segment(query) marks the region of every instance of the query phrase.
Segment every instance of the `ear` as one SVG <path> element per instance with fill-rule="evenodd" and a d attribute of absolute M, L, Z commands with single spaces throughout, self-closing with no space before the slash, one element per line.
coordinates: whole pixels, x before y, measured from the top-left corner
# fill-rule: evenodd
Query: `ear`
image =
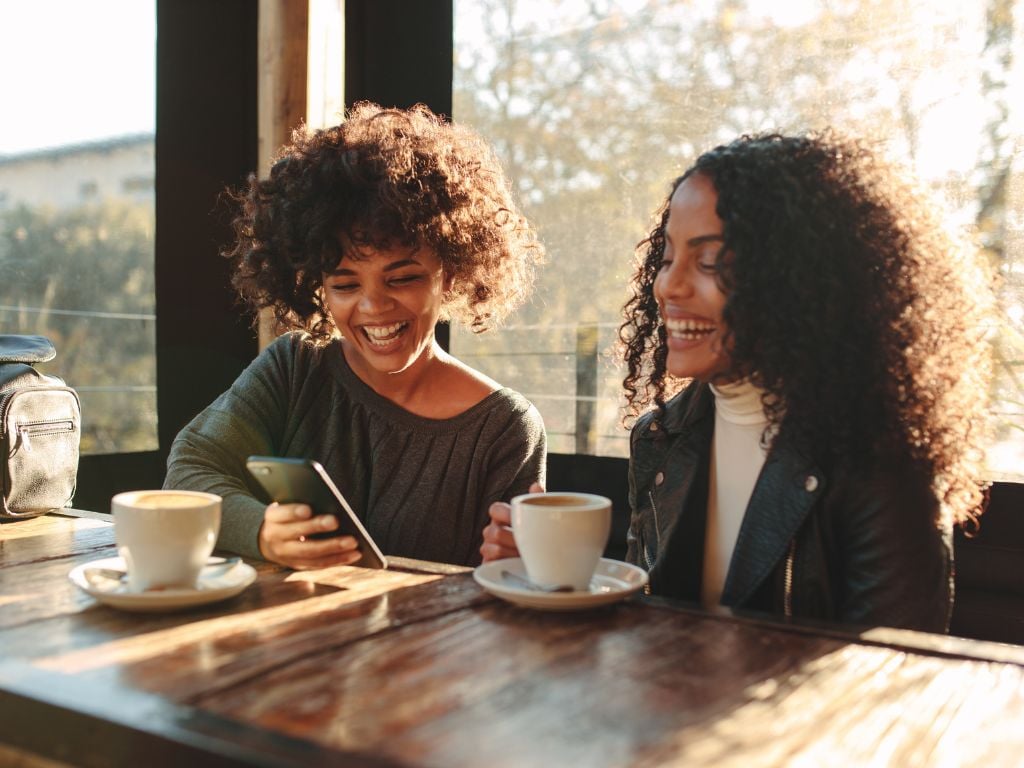
<path fill-rule="evenodd" d="M 454 285 L 454 277 L 445 270 L 443 277 L 443 291 L 445 295 L 450 294 Z"/>

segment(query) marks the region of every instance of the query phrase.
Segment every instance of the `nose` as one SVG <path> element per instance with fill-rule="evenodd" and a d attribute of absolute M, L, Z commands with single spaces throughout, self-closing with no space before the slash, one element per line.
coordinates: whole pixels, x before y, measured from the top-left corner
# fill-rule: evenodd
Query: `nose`
<path fill-rule="evenodd" d="M 690 271 L 685 266 L 682 259 L 676 259 L 668 268 L 661 271 L 657 277 L 654 285 L 656 297 L 662 300 L 687 298 L 693 295 L 694 289 Z"/>
<path fill-rule="evenodd" d="M 384 312 L 392 308 L 393 304 L 393 300 L 385 288 L 376 286 L 370 286 L 364 290 L 360 299 L 359 310 L 367 314 L 376 314 Z"/>

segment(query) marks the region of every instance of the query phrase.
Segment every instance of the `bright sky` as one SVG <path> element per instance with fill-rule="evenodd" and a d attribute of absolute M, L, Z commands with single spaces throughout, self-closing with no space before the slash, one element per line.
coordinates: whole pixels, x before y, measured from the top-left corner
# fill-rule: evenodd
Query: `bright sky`
<path fill-rule="evenodd" d="M 0 0 L 0 91 L 3 107 L 0 122 L 0 155 L 134 133 L 155 131 L 155 0 Z"/>

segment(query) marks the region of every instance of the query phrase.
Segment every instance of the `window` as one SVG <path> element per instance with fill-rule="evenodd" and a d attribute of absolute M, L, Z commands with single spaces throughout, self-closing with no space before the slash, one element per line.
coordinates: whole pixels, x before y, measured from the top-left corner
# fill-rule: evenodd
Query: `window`
<path fill-rule="evenodd" d="M 645 235 L 669 182 L 704 149 L 748 131 L 809 129 L 828 125 L 878 139 L 885 152 L 910 166 L 947 201 L 962 226 L 976 229 L 1001 273 L 1004 321 L 995 341 L 997 368 L 992 414 L 998 428 L 988 461 L 995 477 L 1019 480 L 1024 474 L 1024 219 L 1024 0 L 986 0 L 974 4 L 925 0 L 853 0 L 849 2 L 748 0 L 545 2 L 541 0 L 456 0 L 453 116 L 480 129 L 498 148 L 528 215 L 539 227 L 550 254 L 533 300 L 503 331 L 477 337 L 453 329 L 451 347 L 455 354 L 532 399 L 546 418 L 552 452 L 626 456 L 628 436 L 621 426 L 621 373 L 612 351 L 637 242 Z"/>
<path fill-rule="evenodd" d="M 0 213 L 0 333 L 28 333 L 48 336 L 57 348 L 57 358 L 42 368 L 63 378 L 81 394 L 83 414 L 82 454 L 146 451 L 157 447 L 154 272 L 154 206 L 153 202 L 156 32 L 155 1 L 117 0 L 86 4 L 73 0 L 40 0 L 32 3 L 0 4 L 0 78 L 6 104 L 18 106 L 0 121 L 0 181 L 7 199 Z M 145 181 L 140 189 L 121 184 L 121 178 Z"/>
<path fill-rule="evenodd" d="M 133 176 L 121 180 L 121 188 L 123 192 L 134 196 L 147 194 L 151 195 L 154 190 L 154 180 L 152 176 Z"/>

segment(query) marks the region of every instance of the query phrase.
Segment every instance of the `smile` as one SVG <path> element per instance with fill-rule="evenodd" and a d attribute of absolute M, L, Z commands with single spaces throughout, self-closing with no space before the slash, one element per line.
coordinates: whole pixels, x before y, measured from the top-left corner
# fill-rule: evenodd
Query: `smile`
<path fill-rule="evenodd" d="M 716 324 L 711 322 L 689 319 L 665 319 L 665 325 L 669 335 L 671 338 L 691 341 L 701 339 L 709 335 L 714 332 L 716 328 Z"/>
<path fill-rule="evenodd" d="M 408 326 L 408 322 L 398 322 L 393 324 L 377 326 L 370 326 L 365 325 L 360 328 L 372 346 L 384 347 L 388 345 L 400 336 Z"/>

